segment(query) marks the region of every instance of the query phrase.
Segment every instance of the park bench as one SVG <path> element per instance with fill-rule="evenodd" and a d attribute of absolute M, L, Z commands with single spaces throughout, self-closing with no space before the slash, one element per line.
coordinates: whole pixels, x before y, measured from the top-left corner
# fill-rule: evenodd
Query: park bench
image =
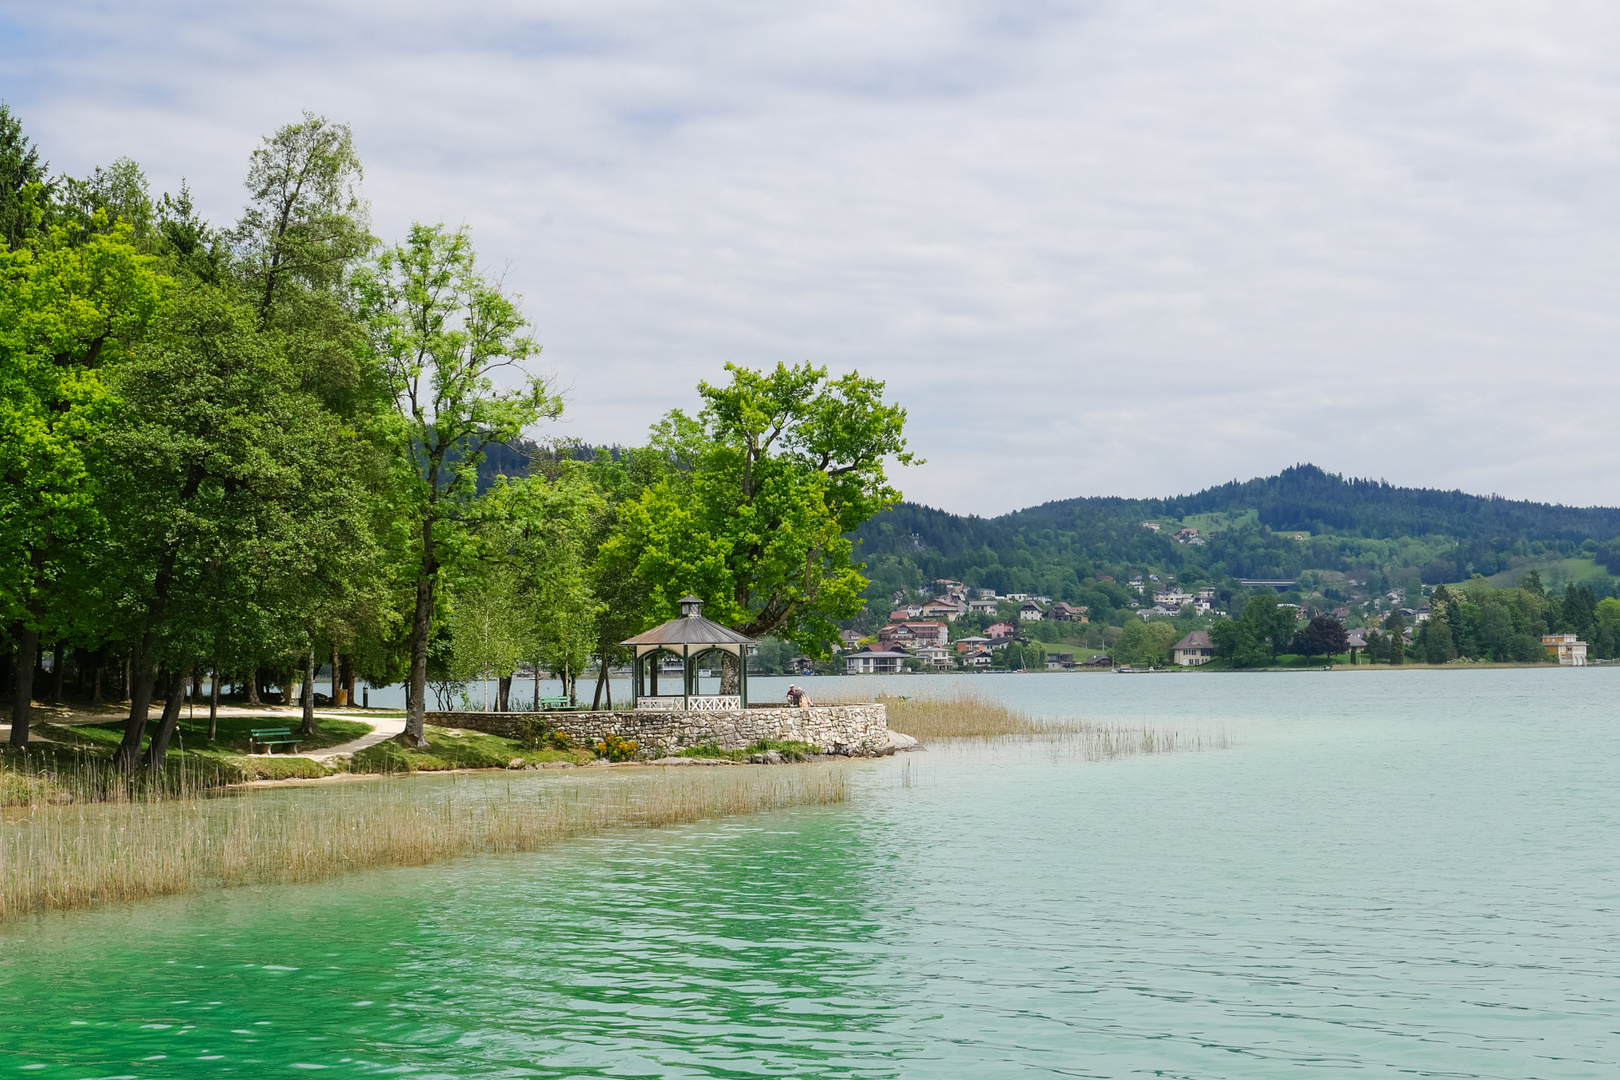
<path fill-rule="evenodd" d="M 538 704 L 538 708 L 542 710 L 549 710 L 564 709 L 568 708 L 568 697 L 544 697 L 539 699 Z"/>
<path fill-rule="evenodd" d="M 265 745 L 267 753 L 274 753 L 273 746 L 278 745 L 289 744 L 295 747 L 304 739 L 300 736 L 295 736 L 287 727 L 250 729 L 249 753 L 252 753 L 254 744 Z"/>

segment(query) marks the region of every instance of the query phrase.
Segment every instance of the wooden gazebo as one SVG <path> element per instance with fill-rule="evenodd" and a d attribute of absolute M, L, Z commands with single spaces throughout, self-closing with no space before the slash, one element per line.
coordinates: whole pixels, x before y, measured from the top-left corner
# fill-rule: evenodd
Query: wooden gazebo
<path fill-rule="evenodd" d="M 633 650 L 632 700 L 634 707 L 641 710 L 685 710 L 714 711 L 747 707 L 747 655 L 753 639 L 700 616 L 703 600 L 689 594 L 679 602 L 683 615 L 620 643 Z M 711 652 L 736 656 L 739 672 L 739 695 L 702 695 L 699 691 L 698 673 L 703 659 Z M 681 659 L 682 672 L 677 691 L 660 693 L 659 668 L 666 655 Z"/>

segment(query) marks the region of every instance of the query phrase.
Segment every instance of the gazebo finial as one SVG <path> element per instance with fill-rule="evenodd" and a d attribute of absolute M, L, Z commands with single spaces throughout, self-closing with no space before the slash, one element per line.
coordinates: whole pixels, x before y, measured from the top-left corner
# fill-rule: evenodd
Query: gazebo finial
<path fill-rule="evenodd" d="M 687 618 L 694 618 L 701 617 L 701 611 L 704 601 L 696 595 L 689 594 L 678 602 L 682 615 Z"/>

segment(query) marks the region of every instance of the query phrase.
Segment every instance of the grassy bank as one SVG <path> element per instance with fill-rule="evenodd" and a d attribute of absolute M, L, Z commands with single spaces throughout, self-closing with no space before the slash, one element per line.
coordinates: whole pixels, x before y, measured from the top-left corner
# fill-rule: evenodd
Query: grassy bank
<path fill-rule="evenodd" d="M 260 792 L 236 798 L 184 798 L 57 805 L 42 797 L 5 814 L 0 826 L 0 919 L 242 885 L 311 882 L 366 868 L 419 865 L 477 853 L 530 851 L 579 836 L 620 828 L 660 827 L 801 805 L 840 803 L 846 798 L 843 772 L 835 767 L 710 769 L 706 770 L 612 771 L 608 775 L 563 773 L 444 782 L 386 779 L 293 792 Z"/>
<path fill-rule="evenodd" d="M 889 728 L 923 740 L 977 738 L 1020 737 L 1061 742 L 1066 750 L 1088 760 L 1108 760 L 1130 755 L 1224 748 L 1231 744 L 1226 732 L 1186 732 L 1162 727 L 1096 723 L 1082 720 L 1038 718 L 989 698 L 971 688 L 936 697 L 879 698 L 886 706 Z"/>

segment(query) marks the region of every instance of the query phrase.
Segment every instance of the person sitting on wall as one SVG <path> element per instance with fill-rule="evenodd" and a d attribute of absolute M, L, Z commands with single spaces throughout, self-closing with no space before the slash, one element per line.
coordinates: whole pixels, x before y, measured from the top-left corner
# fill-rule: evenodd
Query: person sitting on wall
<path fill-rule="evenodd" d="M 786 696 L 788 704 L 792 707 L 802 707 L 802 703 L 805 692 L 795 685 L 790 684 Z"/>

